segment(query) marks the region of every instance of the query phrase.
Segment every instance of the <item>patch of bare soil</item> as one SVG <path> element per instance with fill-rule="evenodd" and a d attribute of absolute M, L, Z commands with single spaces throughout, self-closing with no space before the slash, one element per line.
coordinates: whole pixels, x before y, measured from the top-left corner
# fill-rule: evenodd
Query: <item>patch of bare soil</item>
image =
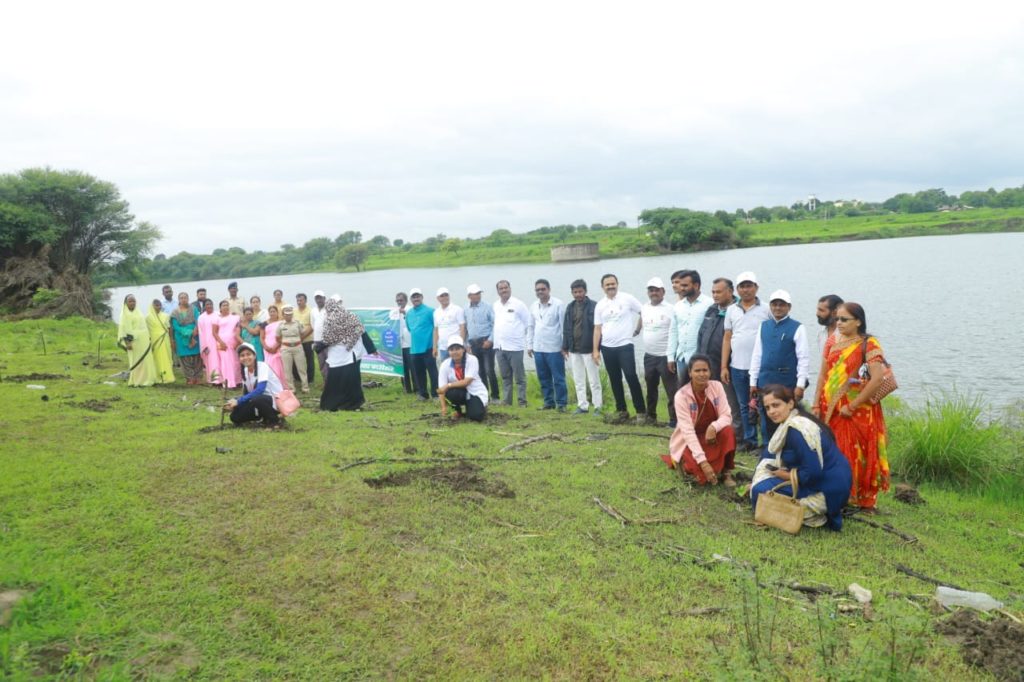
<path fill-rule="evenodd" d="M 470 462 L 460 462 L 452 465 L 442 465 L 391 473 L 381 477 L 363 479 L 368 486 L 375 488 L 406 486 L 420 480 L 447 487 L 456 492 L 503 498 L 515 498 L 515 492 L 502 481 L 490 480 L 481 475 L 480 467 Z"/>
<path fill-rule="evenodd" d="M 304 430 L 292 427 L 283 419 L 275 426 L 268 426 L 259 421 L 247 422 L 237 426 L 226 419 L 223 427 L 219 424 L 198 428 L 197 433 L 202 434 L 219 432 L 223 430 L 238 428 L 264 431 L 271 432 L 300 432 Z"/>
<path fill-rule="evenodd" d="M 908 484 L 900 483 L 895 486 L 894 495 L 895 499 L 906 504 L 913 505 L 925 504 L 925 501 L 916 489 Z"/>
<path fill-rule="evenodd" d="M 21 375 L 10 375 L 2 377 L 3 381 L 8 382 L 15 382 L 20 383 L 24 382 L 37 381 L 60 380 L 70 378 L 66 375 L 62 375 L 47 373 L 31 373 L 33 374 Z"/>
<path fill-rule="evenodd" d="M 1018 682 L 1024 679 L 1024 626 L 1002 618 L 984 622 L 975 612 L 964 609 L 959 611 L 937 625 L 937 632 L 948 636 L 959 643 L 964 660 L 972 666 L 984 669 L 999 680 L 1012 680 Z"/>
<path fill-rule="evenodd" d="M 114 396 L 107 399 L 101 400 L 94 399 L 78 402 L 70 402 L 69 405 L 75 407 L 88 410 L 95 412 L 102 413 L 112 409 L 111 403 L 119 401 L 121 398 L 118 396 Z"/>
<path fill-rule="evenodd" d="M 30 591 L 13 589 L 12 590 L 0 591 L 0 627 L 6 627 L 10 622 L 12 616 L 12 612 L 15 605 L 30 594 Z"/>

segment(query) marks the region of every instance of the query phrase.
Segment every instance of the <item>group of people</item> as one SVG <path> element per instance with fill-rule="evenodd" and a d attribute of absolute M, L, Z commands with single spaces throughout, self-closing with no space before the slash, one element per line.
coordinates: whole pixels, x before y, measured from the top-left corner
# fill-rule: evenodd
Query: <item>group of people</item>
<path fill-rule="evenodd" d="M 807 525 L 841 526 L 841 510 L 847 503 L 873 509 L 879 492 L 888 488 L 885 423 L 880 404 L 874 399 L 886 365 L 880 343 L 868 333 L 865 309 L 836 295 L 822 296 L 817 305 L 819 373 L 809 412 L 801 406 L 810 383 L 811 343 L 806 327 L 790 316 L 793 300 L 785 289 L 776 289 L 763 301 L 755 272 L 713 279 L 710 296 L 703 291 L 699 272 L 679 269 L 669 279 L 677 301 L 667 302 L 665 282 L 657 276 L 647 281 L 646 304 L 622 290 L 614 273 L 601 277 L 601 299 L 591 299 L 584 279 L 572 281 L 568 304 L 553 295 L 548 279 L 536 280 L 531 305 L 513 296 L 509 280 L 495 283 L 496 301 L 487 303 L 480 285 L 469 285 L 465 307 L 454 302 L 446 286 L 435 291 L 436 307 L 426 304 L 421 288 L 397 293 L 391 315 L 400 328 L 405 390 L 424 401 L 439 397 L 442 413 L 484 420 L 490 402 L 527 407 L 525 356 L 533 358 L 542 392 L 541 410 L 570 411 L 567 368 L 571 369 L 575 393 L 574 415 L 602 415 L 621 423 L 631 421 L 626 389 L 638 424 L 655 424 L 660 395 L 664 391 L 671 435 L 667 465 L 699 483 L 732 485 L 736 450 L 762 453 L 751 484 L 751 499 L 795 478 Z M 226 406 L 236 423 L 255 418 L 276 423 L 275 395 L 294 386 L 307 394 L 317 365 L 324 380 L 321 409 L 357 409 L 364 403 L 359 367 L 369 342 L 358 318 L 342 306 L 340 297 L 314 293 L 315 307 L 300 293 L 294 306 L 283 302 L 280 290 L 265 311 L 258 296 L 245 303 L 233 282 L 217 310 L 201 288 L 194 303 L 182 292 L 175 303 L 169 286 L 144 317 L 130 295 L 122 312 L 119 336 L 128 351 L 132 385 L 173 380 L 172 358 L 177 358 L 189 384 L 243 385 L 244 395 Z M 600 370 L 604 364 L 615 412 L 606 415 Z M 638 337 L 644 345 L 639 370 L 634 342 Z"/>
<path fill-rule="evenodd" d="M 185 291 L 175 297 L 171 286 L 163 286 L 163 299 L 155 299 L 145 315 L 132 294 L 125 298 L 119 322 L 118 343 L 128 352 L 128 384 L 136 387 L 174 381 L 173 366 L 180 366 L 188 385 L 213 385 L 232 390 L 241 386 L 245 395 L 224 404 L 235 424 L 258 419 L 271 426 L 279 424 L 278 396 L 284 391 L 300 390 L 307 395 L 318 368 L 324 383 L 319 405 L 324 410 L 359 409 L 365 401 L 358 366 L 366 351 L 364 326 L 356 315 L 344 308 L 338 294 L 328 299 L 321 290 L 314 293 L 315 306 L 308 305 L 306 294 L 297 294 L 295 306 L 284 302 L 282 290 L 273 291 L 273 302 L 264 309 L 259 295 L 246 300 L 239 295 L 236 281 L 228 285 L 228 296 L 215 307 L 205 288 L 198 289 L 194 302 Z"/>

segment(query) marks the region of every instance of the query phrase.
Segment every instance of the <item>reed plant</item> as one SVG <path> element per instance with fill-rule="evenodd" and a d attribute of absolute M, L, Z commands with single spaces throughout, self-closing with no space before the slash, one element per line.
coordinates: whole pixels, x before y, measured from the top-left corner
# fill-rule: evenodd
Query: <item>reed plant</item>
<path fill-rule="evenodd" d="M 1003 491 L 1012 495 L 1024 480 L 1021 458 L 1013 444 L 1020 441 L 1021 433 L 999 421 L 989 421 L 984 417 L 990 411 L 986 402 L 979 395 L 952 393 L 929 399 L 922 408 L 901 406 L 890 423 L 891 467 L 893 475 L 915 482 L 929 482 L 977 492 Z"/>

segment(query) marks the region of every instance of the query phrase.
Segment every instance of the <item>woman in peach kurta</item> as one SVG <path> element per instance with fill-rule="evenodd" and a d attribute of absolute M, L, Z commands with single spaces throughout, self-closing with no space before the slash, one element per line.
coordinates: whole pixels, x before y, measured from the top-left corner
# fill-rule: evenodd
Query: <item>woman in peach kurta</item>
<path fill-rule="evenodd" d="M 868 509 L 874 509 L 879 491 L 889 490 L 886 427 L 881 405 L 870 400 L 881 384 L 886 367 L 882 349 L 876 338 L 867 334 L 866 315 L 858 303 L 846 302 L 836 308 L 837 334 L 829 337 L 824 349 L 821 369 L 816 390 L 813 412 L 831 428 L 838 446 L 849 462 L 854 475 L 849 504 Z"/>
<path fill-rule="evenodd" d="M 280 355 L 280 346 L 278 342 L 276 333 L 278 325 L 281 321 L 277 305 L 272 305 L 267 309 L 268 317 L 268 321 L 264 331 L 263 338 L 265 361 L 281 380 L 283 386 L 287 388 L 289 384 L 283 370 L 283 362 Z"/>
<path fill-rule="evenodd" d="M 217 345 L 219 366 L 221 378 L 217 383 L 233 389 L 241 383 L 241 371 L 239 362 L 236 352 L 237 343 L 236 338 L 236 330 L 240 321 L 240 316 L 231 313 L 228 301 L 220 301 L 220 314 L 214 318 L 212 331 Z"/>
<path fill-rule="evenodd" d="M 670 439 L 670 456 L 666 459 L 669 466 L 691 475 L 701 484 L 709 483 L 716 484 L 721 476 L 723 483 L 730 487 L 736 486 L 731 474 L 734 464 L 734 457 L 736 445 L 735 434 L 731 424 L 732 416 L 724 386 L 720 382 L 711 380 L 710 357 L 696 353 L 688 363 L 690 381 L 675 394 L 675 406 L 678 423 Z"/>
<path fill-rule="evenodd" d="M 211 299 L 206 299 L 204 303 L 204 311 L 197 319 L 198 334 L 200 346 L 200 354 L 204 367 L 207 382 L 213 384 L 219 384 L 221 380 L 220 365 L 220 357 L 215 336 L 213 332 L 214 324 L 218 316 L 214 311 L 214 305 Z"/>

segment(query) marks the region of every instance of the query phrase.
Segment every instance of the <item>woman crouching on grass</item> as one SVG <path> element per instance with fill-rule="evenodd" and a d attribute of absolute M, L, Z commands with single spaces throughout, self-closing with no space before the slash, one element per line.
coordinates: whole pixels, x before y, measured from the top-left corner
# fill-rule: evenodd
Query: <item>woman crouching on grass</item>
<path fill-rule="evenodd" d="M 767 415 L 778 427 L 768 445 L 766 454 L 760 461 L 753 476 L 750 490 L 752 505 L 756 508 L 759 495 L 769 491 L 782 482 L 792 482 L 795 473 L 798 499 L 804 511 L 804 525 L 811 527 L 826 525 L 833 530 L 840 530 L 842 525 L 842 509 L 849 499 L 852 480 L 852 471 L 847 459 L 839 449 L 829 427 L 796 403 L 793 389 L 776 384 L 764 387 L 763 402 Z M 785 485 L 776 492 L 792 496 L 791 485 Z"/>
<path fill-rule="evenodd" d="M 276 405 L 276 397 L 283 389 L 280 378 L 272 371 L 267 363 L 258 361 L 254 346 L 248 343 L 243 343 L 238 347 L 237 352 L 242 368 L 242 380 L 243 390 L 247 392 L 239 398 L 228 401 L 223 409 L 229 413 L 232 423 L 239 426 L 247 422 L 261 420 L 264 426 L 278 427 L 282 421 Z"/>
<path fill-rule="evenodd" d="M 488 391 L 479 374 L 479 361 L 473 355 L 466 353 L 463 339 L 457 335 L 452 335 L 447 341 L 448 358 L 442 363 L 439 373 L 439 381 L 444 383 L 436 390 L 441 400 L 441 417 L 447 416 L 447 408 L 449 404 L 454 408 L 456 420 L 462 416 L 465 406 L 467 419 L 479 422 L 485 418 L 489 396 Z"/>
<path fill-rule="evenodd" d="M 724 386 L 719 382 L 711 379 L 711 360 L 707 355 L 695 354 L 689 359 L 688 366 L 690 381 L 677 391 L 675 398 L 675 410 L 678 422 L 670 440 L 670 456 L 663 457 L 671 468 L 678 468 L 680 475 L 690 474 L 701 484 L 717 484 L 720 476 L 724 485 L 733 488 L 736 484 L 731 474 L 733 468 L 736 445 L 735 434 L 731 424 L 732 416 Z"/>

